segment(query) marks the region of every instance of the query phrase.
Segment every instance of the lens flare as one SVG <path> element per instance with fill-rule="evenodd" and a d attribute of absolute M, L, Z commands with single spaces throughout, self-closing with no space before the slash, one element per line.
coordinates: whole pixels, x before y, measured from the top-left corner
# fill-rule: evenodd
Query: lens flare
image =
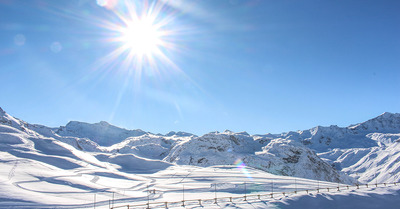
<path fill-rule="evenodd" d="M 245 163 L 239 158 L 240 159 L 237 159 L 234 163 L 239 170 L 249 179 L 251 180 L 252 178 L 249 172 L 247 171 Z"/>

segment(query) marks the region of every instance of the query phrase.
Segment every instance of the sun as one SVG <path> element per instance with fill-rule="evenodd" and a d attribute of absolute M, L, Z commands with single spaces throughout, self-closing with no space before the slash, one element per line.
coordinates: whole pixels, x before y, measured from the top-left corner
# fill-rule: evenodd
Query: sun
<path fill-rule="evenodd" d="M 162 0 L 158 1 L 143 0 L 139 1 L 123 0 L 119 0 L 115 7 L 110 10 L 114 16 L 108 20 L 103 19 L 97 24 L 107 30 L 105 41 L 112 44 L 113 49 L 109 53 L 97 60 L 95 68 L 126 73 L 128 73 L 132 78 L 137 79 L 136 84 L 139 84 L 143 72 L 148 73 L 145 75 L 161 75 L 162 73 L 181 72 L 181 71 L 171 58 L 182 48 L 179 43 L 181 35 L 182 27 L 179 23 L 175 21 L 178 16 L 177 11 Z"/>
<path fill-rule="evenodd" d="M 142 18 L 127 23 L 126 27 L 121 28 L 121 35 L 120 40 L 122 43 L 124 48 L 134 55 L 141 56 L 152 56 L 160 50 L 159 47 L 163 45 L 162 37 L 163 33 L 162 29 L 157 26 L 153 21 L 147 18 Z"/>

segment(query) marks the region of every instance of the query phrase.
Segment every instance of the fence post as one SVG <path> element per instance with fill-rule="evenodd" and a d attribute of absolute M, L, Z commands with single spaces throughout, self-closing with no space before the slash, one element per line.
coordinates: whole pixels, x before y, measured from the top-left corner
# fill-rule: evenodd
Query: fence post
<path fill-rule="evenodd" d="M 215 204 L 217 204 L 217 195 L 216 186 L 216 182 L 214 187 L 215 189 Z"/>
<path fill-rule="evenodd" d="M 168 207 L 168 202 L 165 202 L 165 208 L 167 209 Z"/>
<path fill-rule="evenodd" d="M 339 188 L 340 187 L 339 183 L 339 179 L 338 178 L 337 186 L 338 190 L 336 191 L 340 191 Z"/>
<path fill-rule="evenodd" d="M 149 209 L 150 208 L 149 205 L 149 200 L 150 196 L 149 185 L 147 185 L 147 208 Z"/>
<path fill-rule="evenodd" d="M 247 195 L 246 197 L 247 193 L 246 182 L 244 184 L 245 192 L 244 201 L 247 201 Z"/>
<path fill-rule="evenodd" d="M 112 200 L 112 207 L 114 207 L 114 193 L 113 191 Z"/>
<path fill-rule="evenodd" d="M 201 199 L 197 200 L 199 201 L 199 205 L 202 206 Z"/>
<path fill-rule="evenodd" d="M 186 206 L 184 204 L 185 199 L 185 195 L 184 184 L 182 185 L 183 187 L 183 197 L 182 204 L 183 202 L 182 206 Z"/>
<path fill-rule="evenodd" d="M 96 208 L 96 192 L 94 195 L 94 209 Z"/>
<path fill-rule="evenodd" d="M 273 180 L 272 178 L 271 185 L 271 198 L 273 198 L 273 191 L 274 193 L 273 188 Z"/>

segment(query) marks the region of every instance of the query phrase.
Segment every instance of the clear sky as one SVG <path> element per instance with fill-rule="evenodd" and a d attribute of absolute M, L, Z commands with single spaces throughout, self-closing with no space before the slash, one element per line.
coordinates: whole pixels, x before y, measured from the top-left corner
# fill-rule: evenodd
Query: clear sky
<path fill-rule="evenodd" d="M 31 123 L 36 123 L 54 127 L 64 125 L 71 120 L 90 122 L 107 121 L 115 125 L 129 129 L 141 129 L 155 133 L 165 133 L 169 131 L 185 131 L 200 135 L 213 131 L 246 131 L 252 134 L 277 133 L 293 130 L 303 130 L 319 125 L 333 125 L 345 126 L 367 120 L 384 112 L 400 112 L 400 1 L 394 0 L 301 0 L 178 0 L 148 1 L 102 0 L 0 0 L 0 107 L 12 115 Z"/>

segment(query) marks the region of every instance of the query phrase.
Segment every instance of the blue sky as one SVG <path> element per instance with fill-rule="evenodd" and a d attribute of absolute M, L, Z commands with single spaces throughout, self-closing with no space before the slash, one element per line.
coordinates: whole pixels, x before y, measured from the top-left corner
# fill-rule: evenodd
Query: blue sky
<path fill-rule="evenodd" d="M 166 39 L 172 46 L 160 49 L 170 62 L 155 57 L 155 65 L 144 64 L 139 71 L 136 64 L 123 65 L 129 52 L 112 58 L 106 56 L 124 43 L 111 41 L 120 34 L 105 24 L 124 25 L 118 15 L 125 17 L 129 14 L 125 0 L 110 0 L 109 6 L 104 6 L 100 0 L 37 0 L 33 1 L 15 0 L 0 0 L 0 77 L 1 81 L 0 106 L 9 113 L 28 122 L 42 124 L 53 127 L 64 125 L 71 120 L 90 122 L 106 121 L 128 129 L 141 129 L 156 133 L 165 133 L 172 130 L 191 132 L 199 135 L 218 130 L 246 131 L 252 134 L 277 133 L 293 130 L 303 130 L 319 125 L 336 125 L 345 126 L 370 119 L 384 112 L 400 112 L 400 1 L 327 1 L 225 0 L 169 1 L 149 1 L 147 6 L 140 1 L 131 2 L 139 14 L 152 5 L 162 5 L 157 21 L 169 18 L 163 29 L 171 32 Z"/>

